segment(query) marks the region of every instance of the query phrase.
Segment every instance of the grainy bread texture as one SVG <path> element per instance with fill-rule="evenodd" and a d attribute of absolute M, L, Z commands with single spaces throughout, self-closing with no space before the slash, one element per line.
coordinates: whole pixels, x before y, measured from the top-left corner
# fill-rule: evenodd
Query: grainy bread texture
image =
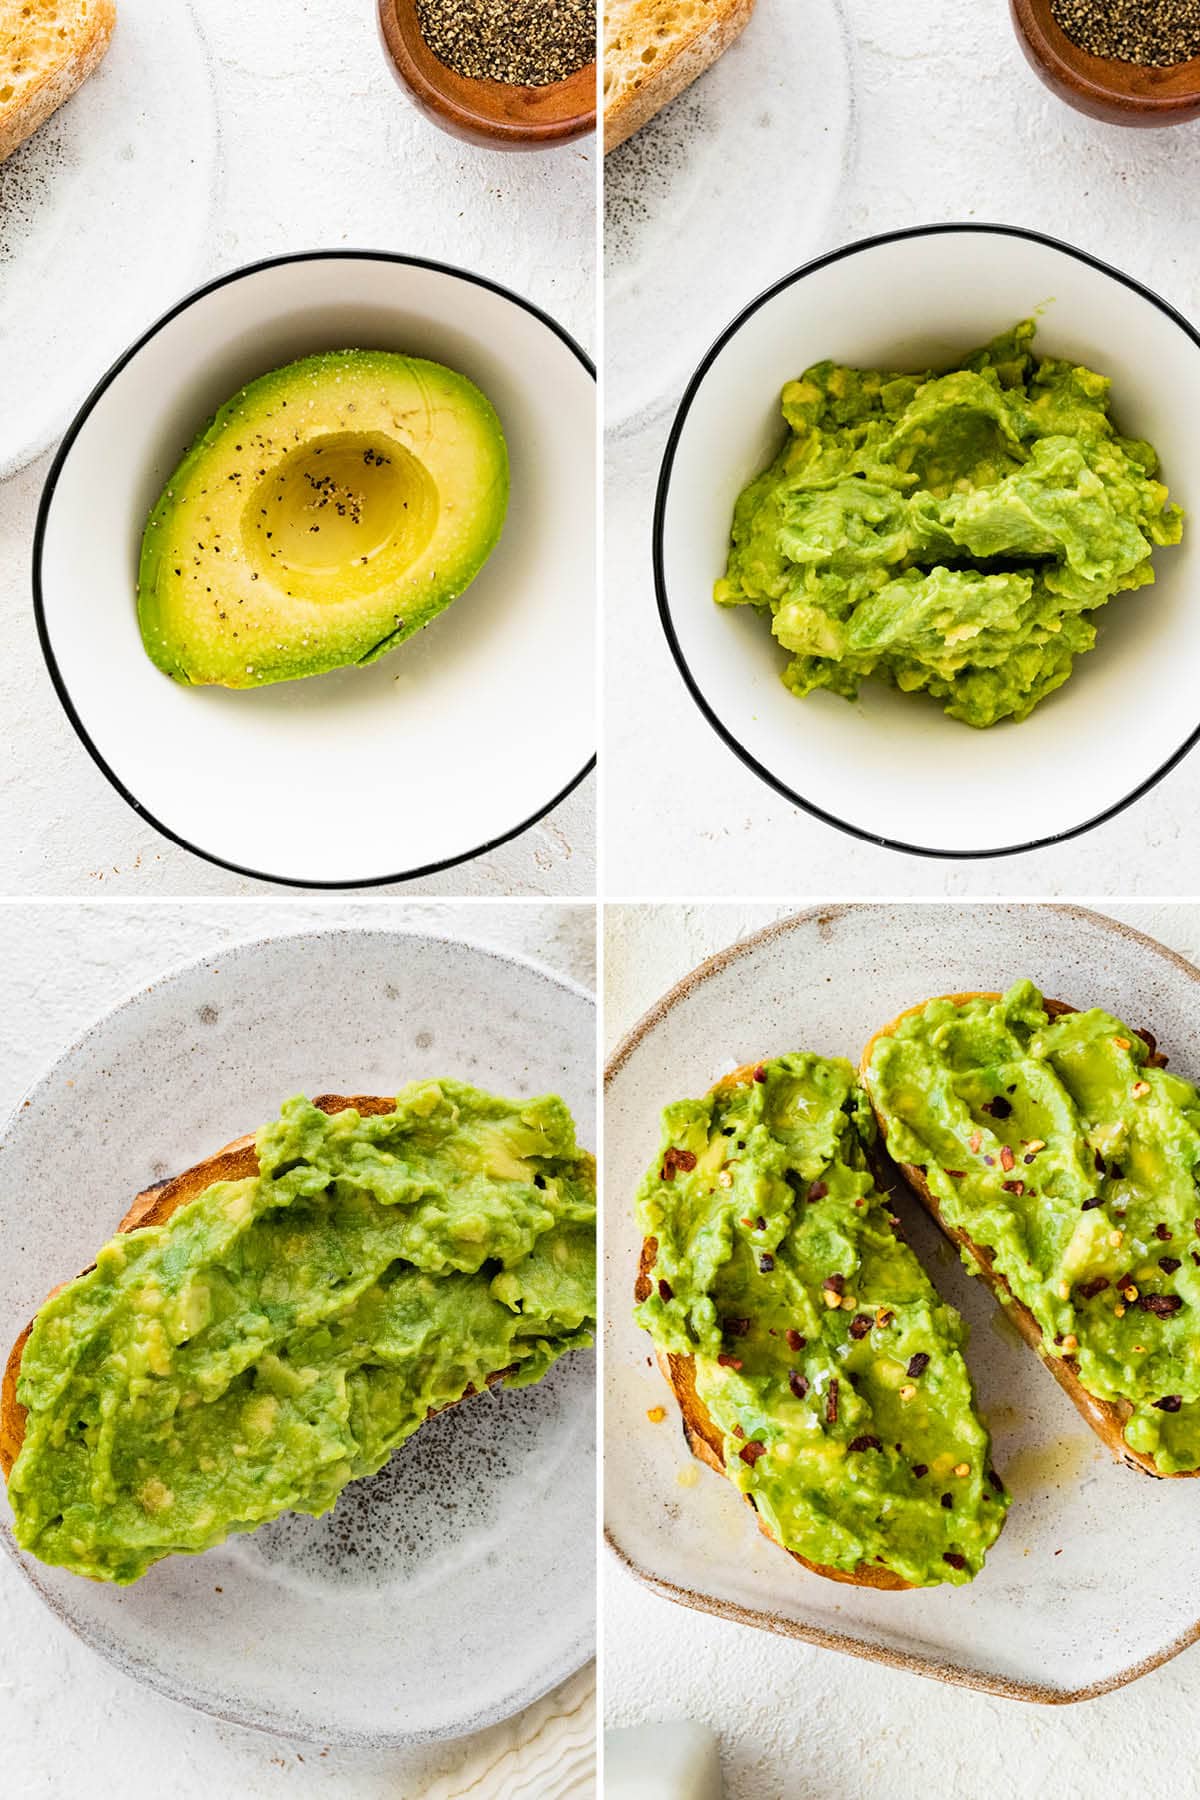
<path fill-rule="evenodd" d="M 603 93 L 604 145 L 606 153 L 622 143 L 701 75 L 732 43 L 749 21 L 756 0 L 606 0 L 604 17 Z"/>
<path fill-rule="evenodd" d="M 95 70 L 107 50 L 116 20 L 116 0 L 0 0 L 0 162 L 6 158 L 57 110 Z"/>
<path fill-rule="evenodd" d="M 1014 1296 L 1006 1278 L 995 1270 L 986 1251 L 960 1229 L 949 1226 L 943 1218 L 937 1198 L 930 1189 L 923 1169 L 902 1163 L 898 1167 L 906 1183 L 948 1238 L 969 1258 L 986 1286 L 1005 1305 L 1005 1314 L 1027 1344 L 1038 1356 L 1099 1438 L 1119 1461 L 1158 1478 L 1194 1478 L 1200 1471 L 1184 1471 L 1177 1477 L 1164 1475 L 1152 1457 L 1135 1451 L 1124 1440 L 1124 1426 L 1133 1409 L 1128 1400 L 1104 1401 L 1084 1388 L 1070 1359 L 1059 1356 L 1044 1342 L 1042 1330 L 1032 1312 Z M 891 1036 L 904 1018 L 922 1011 L 928 1000 L 906 1010 L 873 1034 L 863 1052 L 860 1068 L 864 1084 L 871 1099 L 882 1139 L 886 1140 L 886 1124 L 874 1102 L 867 1073 L 873 1048 L 880 1038 Z M 979 999 L 997 1001 L 1003 997 L 997 992 L 974 991 L 943 996 L 957 1006 Z M 1078 1010 L 1067 1003 L 1047 998 L 1044 1003 L 1047 1014 L 1053 1019 Z"/>

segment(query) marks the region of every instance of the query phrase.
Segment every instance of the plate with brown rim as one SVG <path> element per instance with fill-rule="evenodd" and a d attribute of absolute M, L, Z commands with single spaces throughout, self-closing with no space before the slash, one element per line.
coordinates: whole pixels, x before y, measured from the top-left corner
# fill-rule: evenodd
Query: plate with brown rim
<path fill-rule="evenodd" d="M 871 1033 L 906 1007 L 941 992 L 1002 989 L 1027 975 L 1048 995 L 1082 1008 L 1100 1004 L 1155 1034 L 1174 1071 L 1200 1078 L 1200 970 L 1129 926 L 1076 907 L 1018 905 L 868 905 L 812 909 L 783 920 L 707 960 L 661 999 L 614 1050 L 606 1076 L 605 1337 L 606 1539 L 621 1562 L 654 1591 L 697 1610 L 958 1684 L 1045 1704 L 1085 1700 L 1135 1680 L 1200 1638 L 1200 1537 L 1194 1529 L 1198 1493 L 1187 1481 L 1158 1481 L 1115 1462 L 915 1202 L 900 1202 L 907 1234 L 942 1294 L 961 1311 L 970 1329 L 967 1356 L 1000 1469 L 1014 1497 L 1008 1521 L 981 1574 L 969 1587 L 884 1593 L 831 1582 L 799 1568 L 761 1534 L 736 1490 L 692 1460 L 678 1426 L 678 1412 L 630 1311 L 640 1241 L 631 1197 L 657 1146 L 657 1113 L 669 1100 L 699 1094 L 739 1064 L 802 1048 L 856 1060 Z"/>

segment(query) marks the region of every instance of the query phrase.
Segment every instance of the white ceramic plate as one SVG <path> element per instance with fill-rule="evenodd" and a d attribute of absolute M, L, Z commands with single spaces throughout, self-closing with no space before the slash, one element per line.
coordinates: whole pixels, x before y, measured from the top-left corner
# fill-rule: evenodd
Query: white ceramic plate
<path fill-rule="evenodd" d="M 1200 1534 L 1194 1529 L 1200 1486 L 1189 1480 L 1156 1480 L 1115 1462 L 915 1201 L 902 1205 L 907 1234 L 938 1285 L 970 1323 L 968 1361 L 995 1440 L 995 1463 L 1014 1496 L 1007 1523 L 980 1576 L 968 1588 L 886 1593 L 837 1584 L 800 1569 L 757 1530 L 752 1512 L 728 1483 L 693 1462 L 683 1440 L 675 1404 L 650 1357 L 650 1339 L 633 1324 L 630 1306 L 640 1244 L 631 1199 L 657 1147 L 657 1112 L 670 1100 L 701 1093 L 738 1064 L 801 1047 L 857 1060 L 871 1032 L 906 1007 L 942 992 L 1001 989 L 1023 975 L 1081 1008 L 1101 1004 L 1154 1032 L 1174 1069 L 1200 1075 L 1200 972 L 1154 942 L 1100 916 L 1064 906 L 918 906 L 828 908 L 793 917 L 702 965 L 653 1009 L 613 1055 L 606 1098 L 605 1355 L 606 1523 L 610 1543 L 629 1567 L 657 1591 L 699 1609 L 962 1684 L 1026 1699 L 1059 1702 L 1086 1698 L 1136 1678 L 1200 1637 Z M 648 1423 L 647 1410 L 667 1405 L 667 1423 Z"/>
<path fill-rule="evenodd" d="M 197 275 L 206 246 L 218 171 L 216 111 L 206 47 L 187 0 L 121 0 L 117 29 L 100 69 L 0 170 L 0 479 L 37 457 L 61 434 L 83 395 L 136 331 Z"/>
<path fill-rule="evenodd" d="M 2 1541 L 57 1616 L 119 1668 L 176 1699 L 239 1722 L 327 1742 L 391 1744 L 465 1734 L 512 1715 L 581 1666 L 594 1652 L 594 1355 L 565 1357 L 539 1386 L 469 1402 L 428 1423 L 374 1479 L 352 1485 L 323 1520 L 292 1515 L 199 1557 L 170 1557 L 125 1590 L 88 1582 L 17 1553 L 5 1522 Z M 574 1111 L 581 1143 L 593 1144 L 594 1006 L 586 992 L 530 964 L 445 938 L 341 929 L 243 944 L 164 977 L 99 1022 L 36 1084 L 7 1127 L 0 1149 L 0 1334 L 7 1345 L 55 1284 L 88 1264 L 139 1188 L 198 1160 L 269 1117 L 289 1093 L 328 1091 L 390 1093 L 411 1079 L 447 1073 L 502 1093 L 561 1092 Z"/>
<path fill-rule="evenodd" d="M 1158 585 L 1116 599 L 1098 613 L 1099 641 L 1066 684 L 1023 723 L 976 731 L 945 717 L 934 703 L 871 680 L 853 705 L 825 691 L 797 701 L 779 680 L 787 659 L 754 609 L 719 610 L 712 601 L 713 582 L 724 571 L 734 501 L 745 483 L 768 463 L 783 440 L 778 391 L 814 361 L 827 357 L 868 368 L 944 367 L 1033 312 L 1041 312 L 1038 348 L 1086 363 L 1112 377 L 1115 416 L 1121 429 L 1155 444 L 1174 497 L 1193 514 L 1200 498 L 1200 334 L 1162 300 L 1079 250 L 1008 226 L 923 227 L 851 245 L 793 274 L 753 303 L 710 349 L 686 394 L 668 442 L 654 528 L 659 607 L 669 641 L 693 697 L 727 744 L 774 789 L 829 823 L 881 845 L 932 855 L 972 857 L 1026 850 L 1070 836 L 1111 816 L 1142 794 L 1190 748 L 1200 730 L 1200 707 L 1190 673 L 1200 655 L 1200 530 L 1193 515 L 1182 546 L 1157 554 Z"/>
<path fill-rule="evenodd" d="M 853 109 L 850 39 L 840 4 L 797 5 L 795 0 L 759 0 L 749 25 L 718 63 L 605 161 L 606 410 L 610 427 L 625 432 L 639 428 L 678 399 L 696 358 L 752 289 L 829 241 L 825 228 L 834 207 L 850 151 Z M 769 196 L 769 205 L 746 204 L 749 195 Z"/>
<path fill-rule="evenodd" d="M 529 303 L 474 275 L 382 252 L 332 252 L 286 257 L 228 275 L 179 304 L 111 370 L 73 424 L 47 481 L 35 539 L 35 603 L 44 652 L 60 698 L 85 745 L 119 792 L 157 829 L 217 864 L 264 879 L 315 886 L 365 885 L 424 874 L 474 856 L 519 833 L 557 803 L 586 773 L 594 753 L 594 380 L 589 361 L 564 331 Z M 154 669 L 141 644 L 135 609 L 137 556 L 147 513 L 184 449 L 212 413 L 246 380 L 307 353 L 341 347 L 384 347 L 430 357 L 469 375 L 494 402 L 508 440 L 512 471 L 510 510 L 500 544 L 472 586 L 425 630 L 374 665 L 251 691 L 181 687 Z"/>

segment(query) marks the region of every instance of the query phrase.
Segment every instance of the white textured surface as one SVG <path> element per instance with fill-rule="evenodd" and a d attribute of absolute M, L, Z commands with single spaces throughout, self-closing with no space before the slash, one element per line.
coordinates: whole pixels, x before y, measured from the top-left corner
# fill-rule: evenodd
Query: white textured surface
<path fill-rule="evenodd" d="M 298 1800 L 337 1795 L 356 1800 L 458 1800 L 470 1790 L 474 1800 L 534 1791 L 550 1800 L 589 1800 L 593 1674 L 587 1670 L 529 1713 L 472 1741 L 406 1756 L 328 1751 L 230 1727 L 163 1700 L 113 1670 L 54 1621 L 6 1556 L 0 1562 L 0 1732 L 5 1744 L 5 1792 L 15 1798 L 82 1793 L 150 1800 L 168 1783 L 181 1800 L 207 1800 L 218 1793 L 248 1800 L 284 1792 Z M 145 981 L 214 947 L 270 932 L 341 923 L 408 927 L 458 935 L 538 959 L 586 984 L 594 979 L 594 929 L 592 908 L 333 902 L 186 906 L 10 904 L 0 907 L 0 1115 L 6 1114 L 53 1056 L 97 1017 Z"/>
<path fill-rule="evenodd" d="M 1144 1791 L 1167 1790 L 1200 1750 L 1200 1738 L 1189 1724 L 1200 1690 L 1200 1657 L 1194 1649 L 1127 1688 L 1088 1703 L 1060 1708 L 1029 1706 L 950 1687 L 692 1613 L 643 1589 L 606 1553 L 602 1568 L 605 1722 L 618 1725 L 689 1716 L 712 1725 L 721 1736 L 728 1800 L 841 1800 L 848 1792 L 888 1794 L 889 1800 L 1051 1794 L 1058 1800 L 1086 1800 L 1097 1791 L 1098 1745 L 1106 1766 L 1135 1768 Z M 606 1046 L 609 1050 L 659 996 L 708 956 L 795 908 L 743 904 L 702 907 L 610 908 L 605 922 Z M 1120 904 L 1105 909 L 1193 960 L 1200 960 L 1200 906 Z"/>
<path fill-rule="evenodd" d="M 532 298 L 591 349 L 593 337 L 594 152 L 591 138 L 550 153 L 523 155 L 475 149 L 443 134 L 417 114 L 394 81 L 377 36 L 374 0 L 203 0 L 197 8 L 211 52 L 221 127 L 222 170 L 204 276 L 286 250 L 346 246 L 402 250 L 477 270 Z M 160 837 L 128 808 L 93 765 L 59 707 L 42 662 L 32 618 L 29 567 L 34 515 L 49 461 L 44 459 L 0 487 L 0 625 L 6 646 L 0 689 L 7 752 L 0 782 L 0 893 L 269 894 L 270 888 L 212 867 Z M 588 894 L 594 890 L 592 782 L 590 778 L 543 822 L 486 857 L 410 886 L 407 891 L 448 894 Z M 88 267 L 72 266 L 70 245 L 63 245 L 61 281 L 75 284 L 82 298 L 78 330 L 87 330 Z"/>
<path fill-rule="evenodd" d="M 1200 791 L 1200 757 L 1191 756 L 1146 798 L 1110 824 L 1058 848 L 996 862 L 947 863 L 897 855 L 844 836 L 778 798 L 735 759 L 700 714 L 681 683 L 657 619 L 648 549 L 654 487 L 670 418 L 664 414 L 636 437 L 619 437 L 610 451 L 607 505 L 607 664 L 606 806 L 621 829 L 608 831 L 605 889 L 615 895 L 769 894 L 886 895 L 1084 894 L 1108 891 L 1185 892 L 1200 885 L 1200 844 L 1192 827 Z M 1190 227 L 1200 175 L 1200 123 L 1161 131 L 1128 130 L 1088 120 L 1068 109 L 1037 82 L 1018 49 L 1003 0 L 761 0 L 746 36 L 772 33 L 773 17 L 795 7 L 843 6 L 854 46 L 855 136 L 843 189 L 822 237 L 795 240 L 775 277 L 843 241 L 934 220 L 969 219 L 1030 226 L 1079 244 L 1140 278 L 1189 315 L 1200 313 L 1200 275 Z M 767 234 L 776 199 L 766 190 L 747 194 L 743 203 L 763 210 Z M 770 277 L 756 268 L 748 278 L 747 302 Z M 804 107 L 803 67 L 790 84 L 795 106 Z M 721 221 L 712 220 L 712 256 L 721 256 Z M 691 344 L 693 366 L 708 346 L 703 336 Z M 609 313 L 607 331 L 632 328 Z"/>

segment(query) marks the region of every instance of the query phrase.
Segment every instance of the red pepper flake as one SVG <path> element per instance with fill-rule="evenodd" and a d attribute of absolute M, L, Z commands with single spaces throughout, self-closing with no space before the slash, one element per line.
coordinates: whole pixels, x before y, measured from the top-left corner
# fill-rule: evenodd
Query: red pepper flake
<path fill-rule="evenodd" d="M 766 1451 L 766 1444 L 753 1440 L 745 1443 L 738 1453 L 741 1460 L 753 1467 L 757 1461 Z"/>
<path fill-rule="evenodd" d="M 790 1390 L 796 1398 L 802 1400 L 807 1396 L 809 1389 L 809 1384 L 806 1378 L 797 1371 L 791 1370 L 788 1377 Z"/>
<path fill-rule="evenodd" d="M 1003 1191 L 1018 1197 L 1024 1196 L 1025 1191 L 1025 1185 L 1023 1181 L 1018 1180 L 1002 1183 Z"/>
<path fill-rule="evenodd" d="M 947 1493 L 943 1493 L 941 1497 L 940 1503 L 943 1509 L 950 1510 L 953 1506 L 953 1498 L 951 1494 Z"/>
<path fill-rule="evenodd" d="M 823 1181 L 814 1181 L 809 1188 L 807 1198 L 810 1203 L 817 1202 L 828 1195 L 828 1185 Z"/>
<path fill-rule="evenodd" d="M 912 1466 L 912 1473 L 915 1478 L 920 1479 L 924 1477 L 928 1472 L 929 1466 L 923 1462 Z"/>
<path fill-rule="evenodd" d="M 909 1362 L 907 1369 L 907 1374 L 910 1379 L 917 1379 L 924 1373 L 930 1361 L 930 1354 L 922 1352 L 913 1355 Z"/>
<path fill-rule="evenodd" d="M 968 1142 L 968 1146 L 973 1154 L 978 1154 L 982 1146 L 982 1133 L 976 1129 L 969 1137 Z"/>
<path fill-rule="evenodd" d="M 964 1556 L 957 1552 L 950 1551 L 943 1553 L 943 1560 L 958 1572 L 966 1568 L 966 1560 Z"/>
<path fill-rule="evenodd" d="M 775 1267 L 775 1260 L 774 1255 L 768 1252 L 764 1252 L 760 1254 L 758 1264 L 760 1272 L 767 1273 L 772 1272 Z"/>
<path fill-rule="evenodd" d="M 1081 1210 L 1085 1212 L 1097 1208 L 1103 1204 L 1103 1200 L 1101 1196 L 1096 1196 L 1085 1201 L 1082 1205 Z"/>
<path fill-rule="evenodd" d="M 1032 1164 L 1036 1158 L 1037 1152 L 1029 1152 L 1024 1155 L 1023 1160 L 1024 1164 L 1028 1166 Z"/>
<path fill-rule="evenodd" d="M 1173 1234 L 1169 1225 L 1160 1222 L 1155 1228 L 1155 1236 L 1161 1241 L 1170 1241 Z"/>
<path fill-rule="evenodd" d="M 985 1164 L 990 1167 L 995 1167 L 995 1159 L 988 1154 L 984 1159 Z"/>
<path fill-rule="evenodd" d="M 1109 1282 L 1107 1278 L 1101 1275 L 1093 1278 L 1079 1287 L 1078 1292 L 1083 1299 L 1090 1299 L 1108 1288 Z"/>
<path fill-rule="evenodd" d="M 882 1445 L 879 1438 L 871 1434 L 864 1434 L 852 1440 L 848 1446 L 848 1452 L 862 1452 L 870 1450 L 881 1451 Z"/>
<path fill-rule="evenodd" d="M 1198 1236 L 1200 1236 L 1200 1218 L 1196 1218 L 1194 1222 L 1195 1231 Z"/>
<path fill-rule="evenodd" d="M 823 1288 L 839 1296 L 845 1295 L 845 1277 L 839 1273 L 835 1273 L 823 1278 Z"/>
<path fill-rule="evenodd" d="M 673 1297 L 673 1291 L 668 1281 L 660 1278 L 658 1282 L 658 1291 L 661 1299 L 665 1302 L 669 1302 Z"/>
<path fill-rule="evenodd" d="M 767 1072 L 764 1066 L 759 1065 L 754 1069 L 753 1076 L 754 1081 L 761 1084 L 766 1083 L 767 1079 Z"/>
<path fill-rule="evenodd" d="M 760 1215 L 755 1220 L 755 1230 L 759 1232 L 765 1231 L 766 1227 L 766 1218 Z"/>
<path fill-rule="evenodd" d="M 744 1439 L 745 1434 L 743 1429 L 739 1424 L 735 1424 L 733 1428 L 733 1435 L 739 1439 Z"/>
<path fill-rule="evenodd" d="M 860 1340 L 870 1333 L 874 1320 L 867 1314 L 858 1314 L 851 1320 L 849 1328 L 850 1337 L 855 1340 Z"/>
<path fill-rule="evenodd" d="M 1000 1152 L 1000 1162 L 1001 1166 L 1006 1172 L 1011 1171 L 1015 1164 L 1015 1158 L 1013 1150 L 1007 1145 L 1003 1145 Z"/>
<path fill-rule="evenodd" d="M 1196 1266 L 1200 1266 L 1200 1252 L 1192 1251 L 1190 1254 L 1193 1262 Z"/>
<path fill-rule="evenodd" d="M 947 1169 L 945 1172 L 948 1178 L 958 1180 L 965 1178 L 965 1171 Z"/>
<path fill-rule="evenodd" d="M 806 1347 L 807 1339 L 792 1327 L 786 1331 L 786 1341 L 789 1349 L 796 1353 Z"/>
<path fill-rule="evenodd" d="M 1165 1256 L 1158 1259 L 1158 1265 L 1165 1273 L 1170 1274 L 1175 1272 L 1181 1265 L 1179 1259 L 1172 1256 Z"/>
<path fill-rule="evenodd" d="M 734 1338 L 745 1337 L 749 1333 L 751 1322 L 749 1318 L 737 1317 L 728 1317 L 721 1320 L 721 1329 L 724 1336 Z"/>
<path fill-rule="evenodd" d="M 719 1366 L 731 1368 L 736 1371 L 740 1371 L 743 1366 L 742 1360 L 729 1353 L 722 1353 L 718 1355 L 717 1360 Z"/>
<path fill-rule="evenodd" d="M 1160 1318 L 1170 1317 L 1182 1308 L 1183 1300 L 1179 1295 L 1149 1295 L 1141 1294 L 1136 1302 L 1140 1308 Z"/>
<path fill-rule="evenodd" d="M 875 1322 L 878 1327 L 882 1329 L 887 1328 L 893 1321 L 895 1317 L 895 1312 L 885 1308 L 881 1308 L 877 1313 Z"/>
<path fill-rule="evenodd" d="M 660 1178 L 665 1182 L 674 1182 L 676 1170 L 681 1170 L 688 1173 L 694 1170 L 697 1164 L 697 1158 L 694 1152 L 669 1147 L 665 1153 Z"/>
<path fill-rule="evenodd" d="M 1182 1395 L 1168 1395 L 1153 1403 L 1156 1408 L 1168 1413 L 1176 1413 L 1180 1411 L 1182 1404 Z"/>
<path fill-rule="evenodd" d="M 832 1378 L 829 1385 L 826 1407 L 826 1422 L 830 1424 L 836 1423 L 838 1416 L 839 1383 L 837 1378 Z"/>

